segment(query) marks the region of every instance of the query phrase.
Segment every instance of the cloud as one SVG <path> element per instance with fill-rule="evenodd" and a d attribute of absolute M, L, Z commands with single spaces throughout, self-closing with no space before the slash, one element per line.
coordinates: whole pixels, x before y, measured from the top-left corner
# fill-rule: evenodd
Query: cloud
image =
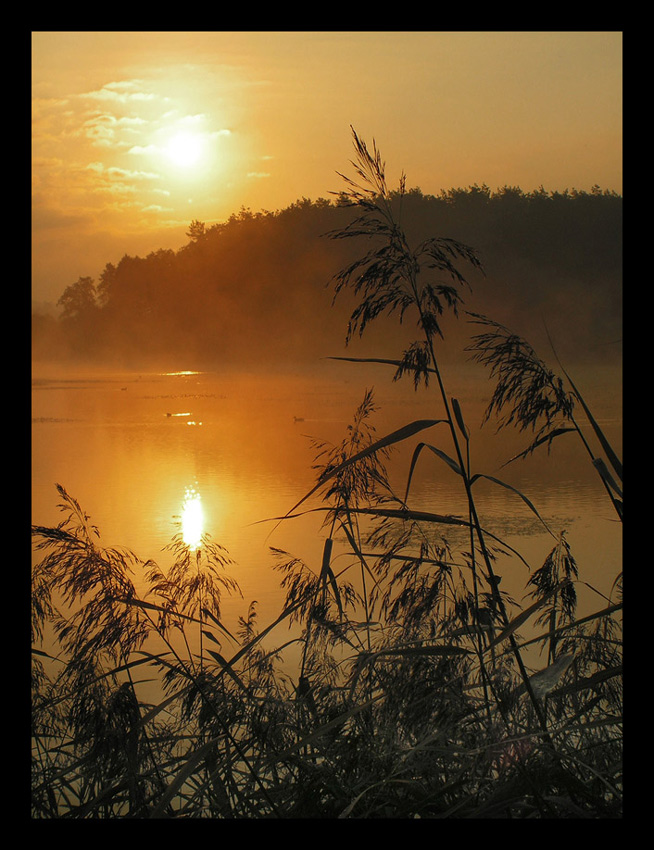
<path fill-rule="evenodd" d="M 116 143 L 115 136 L 115 129 L 103 121 L 94 121 L 92 122 L 86 122 L 80 132 L 95 146 L 112 146 Z"/>
<path fill-rule="evenodd" d="M 160 175 L 150 171 L 129 169 L 116 166 L 108 166 L 101 162 L 88 163 L 84 170 L 91 178 L 87 187 L 88 191 L 95 195 L 109 195 L 114 197 L 125 196 L 133 196 L 138 192 L 150 192 L 157 187 L 149 186 L 143 188 L 143 184 L 151 183 L 160 179 Z"/>
<path fill-rule="evenodd" d="M 32 111 L 33 115 L 50 110 L 60 110 L 62 107 L 70 106 L 70 98 L 66 97 L 34 97 L 32 100 Z"/>
<path fill-rule="evenodd" d="M 152 101 L 161 99 L 159 95 L 149 92 L 140 90 L 143 82 L 139 80 L 127 80 L 123 81 L 116 81 L 105 84 L 100 89 L 84 92 L 76 96 L 80 99 L 86 99 L 111 102 L 125 104 L 135 101 Z"/>
<path fill-rule="evenodd" d="M 207 118 L 207 115 L 203 113 L 192 115 L 186 115 L 180 118 L 177 123 L 184 125 L 193 125 L 206 122 Z"/>
<path fill-rule="evenodd" d="M 105 111 L 92 113 L 72 134 L 74 136 L 87 138 L 94 147 L 125 146 L 132 144 L 134 134 L 138 133 L 147 123 L 145 119 L 135 116 L 125 116 L 119 117 Z M 133 138 L 129 141 L 120 138 L 120 133 L 126 133 Z"/>
<path fill-rule="evenodd" d="M 128 154 L 133 155 L 143 155 L 156 154 L 160 152 L 160 149 L 156 145 L 150 144 L 145 146 L 137 145 L 132 146 L 127 152 Z"/>
<path fill-rule="evenodd" d="M 107 182 L 103 184 L 99 184 L 94 187 L 92 191 L 96 193 L 103 193 L 116 195 L 135 194 L 137 190 L 135 185 L 117 181 L 115 182 Z"/>
<path fill-rule="evenodd" d="M 146 206 L 142 207 L 141 212 L 145 213 L 148 212 L 154 212 L 158 213 L 165 212 L 171 212 L 172 208 L 163 207 L 155 204 L 153 204 Z"/>
<path fill-rule="evenodd" d="M 111 178 L 130 179 L 140 180 L 144 179 L 148 180 L 161 178 L 159 174 L 152 172 L 130 170 L 114 166 L 106 166 L 100 162 L 95 162 L 87 164 L 86 168 L 96 173 L 106 175 Z"/>

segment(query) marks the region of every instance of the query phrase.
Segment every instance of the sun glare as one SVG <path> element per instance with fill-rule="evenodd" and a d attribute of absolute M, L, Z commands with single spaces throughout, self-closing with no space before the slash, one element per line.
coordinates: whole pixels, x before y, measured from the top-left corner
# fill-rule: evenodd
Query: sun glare
<path fill-rule="evenodd" d="M 186 490 L 182 511 L 182 535 L 184 543 L 190 547 L 191 551 L 195 550 L 200 546 L 203 530 L 203 526 L 204 520 L 201 500 L 199 492 L 192 488 Z"/>
<path fill-rule="evenodd" d="M 166 148 L 166 153 L 170 161 L 174 164 L 180 167 L 191 167 L 197 164 L 203 155 L 204 147 L 203 139 L 198 135 L 190 133 L 179 133 L 171 138 Z"/>

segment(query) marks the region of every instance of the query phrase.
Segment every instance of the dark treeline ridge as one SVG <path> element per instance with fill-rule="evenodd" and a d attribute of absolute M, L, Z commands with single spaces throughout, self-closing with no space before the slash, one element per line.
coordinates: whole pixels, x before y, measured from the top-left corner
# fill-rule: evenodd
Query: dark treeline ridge
<path fill-rule="evenodd" d="M 65 289 L 59 301 L 60 317 L 33 315 L 33 357 L 38 360 L 80 360 L 134 367 L 183 361 L 193 368 L 257 364 L 305 363 L 344 351 L 343 326 L 350 306 L 345 299 L 333 302 L 332 275 L 350 261 L 348 240 L 330 240 L 327 235 L 352 219 L 352 211 L 338 199 L 303 199 L 278 212 L 253 212 L 244 208 L 224 222 L 210 226 L 194 219 L 187 233 L 188 243 L 179 249 L 156 250 L 145 257 L 124 255 L 117 265 L 108 262 L 97 280 L 84 275 Z M 416 188 L 394 196 L 404 229 L 416 243 L 435 235 L 459 240 L 476 250 L 485 272 L 469 275 L 471 291 L 464 295 L 465 309 L 487 313 L 527 337 L 546 323 L 565 355 L 599 358 L 614 352 L 621 338 L 622 282 L 622 196 L 607 190 L 548 192 L 506 187 L 494 192 L 483 184 L 430 196 Z M 365 352 L 372 355 L 384 349 L 383 340 L 370 334 Z M 447 330 L 448 345 L 460 334 L 456 328 Z M 465 320 L 453 320 L 465 331 Z"/>

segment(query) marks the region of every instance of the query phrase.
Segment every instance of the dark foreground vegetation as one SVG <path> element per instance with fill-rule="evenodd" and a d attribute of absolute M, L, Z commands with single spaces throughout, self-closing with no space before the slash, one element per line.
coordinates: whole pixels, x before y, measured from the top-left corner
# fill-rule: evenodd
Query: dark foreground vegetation
<path fill-rule="evenodd" d="M 430 386 L 441 418 L 417 421 L 381 438 L 374 432 L 374 397 L 367 391 L 341 444 L 319 448 L 316 485 L 288 516 L 312 507 L 325 512 L 323 563 L 307 565 L 283 551 L 270 552 L 286 597 L 279 619 L 261 629 L 252 603 L 231 635 L 221 620 L 221 598 L 238 590 L 229 576 L 229 554 L 207 535 L 196 552 L 174 539 L 170 569 L 100 545 L 100 536 L 77 502 L 60 486 L 62 521 L 56 528 L 34 527 L 39 562 L 33 570 L 32 814 L 34 818 L 616 818 L 622 817 L 622 582 L 618 564 L 610 598 L 598 594 L 594 612 L 577 616 L 577 587 L 589 583 L 562 533 L 552 529 L 552 547 L 527 582 L 532 602 L 523 610 L 501 589 L 501 572 L 507 559 L 519 557 L 484 527 L 475 499 L 475 483 L 484 475 L 473 469 L 464 409 L 448 393 L 436 346 L 446 314 L 463 307 L 468 270 L 479 270 L 476 252 L 455 239 L 431 237 L 410 246 L 397 211 L 405 187 L 389 193 L 379 152 L 355 136 L 354 177 L 345 178 L 349 220 L 330 235 L 365 248 L 336 277 L 336 291 L 355 297 L 347 336 L 364 334 L 385 315 L 411 317 L 421 334 L 402 351 L 386 357 L 390 376 Z M 606 498 L 617 523 L 622 521 L 621 464 L 565 368 L 550 369 L 523 338 L 479 313 L 467 315 L 474 330 L 468 353 L 490 372 L 494 390 L 487 416 L 525 433 L 525 453 L 544 451 L 554 441 L 575 439 L 598 473 L 598 497 Z M 466 518 L 411 510 L 411 483 L 414 469 L 429 454 L 459 478 L 469 506 Z M 386 473 L 387 454 L 402 441 L 416 442 L 404 492 L 394 493 Z M 446 536 L 453 529 L 466 532 L 467 544 L 454 547 Z M 300 651 L 297 666 L 283 663 L 289 642 Z M 148 586 L 146 594 L 136 594 L 135 575 Z M 514 496 L 539 516 L 524 493 Z M 146 685 L 157 697 L 144 698 Z"/>

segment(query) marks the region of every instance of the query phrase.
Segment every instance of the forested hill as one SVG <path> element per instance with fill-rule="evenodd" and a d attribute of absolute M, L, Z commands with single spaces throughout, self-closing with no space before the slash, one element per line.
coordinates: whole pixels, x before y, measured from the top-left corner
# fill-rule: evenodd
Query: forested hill
<path fill-rule="evenodd" d="M 236 366 L 306 365 L 323 356 L 345 354 L 344 339 L 352 302 L 340 295 L 333 306 L 332 278 L 342 267 L 374 247 L 366 240 L 328 238 L 325 234 L 349 223 L 356 212 L 331 201 L 304 199 L 281 211 L 253 213 L 244 209 L 224 223 L 208 227 L 196 220 L 189 225 L 188 243 L 178 250 L 159 250 L 144 257 L 124 256 L 117 265 L 107 264 L 98 279 L 83 275 L 65 290 L 60 300 L 61 317 L 33 316 L 33 355 L 35 359 L 78 359 L 141 368 L 154 364 L 185 368 Z M 401 222 L 411 242 L 435 236 L 455 238 L 476 250 L 486 274 L 460 266 L 472 289 L 464 292 L 465 309 L 485 314 L 530 339 L 547 325 L 561 351 L 567 358 L 613 356 L 622 334 L 622 197 L 607 191 L 553 193 L 506 188 L 496 192 L 477 186 L 429 196 L 412 189 L 402 199 Z M 413 320 L 407 317 L 401 327 L 396 318 L 383 320 L 349 350 L 357 355 L 396 357 L 414 336 Z M 462 316 L 445 322 L 444 357 L 464 343 L 463 336 L 475 331 Z"/>

